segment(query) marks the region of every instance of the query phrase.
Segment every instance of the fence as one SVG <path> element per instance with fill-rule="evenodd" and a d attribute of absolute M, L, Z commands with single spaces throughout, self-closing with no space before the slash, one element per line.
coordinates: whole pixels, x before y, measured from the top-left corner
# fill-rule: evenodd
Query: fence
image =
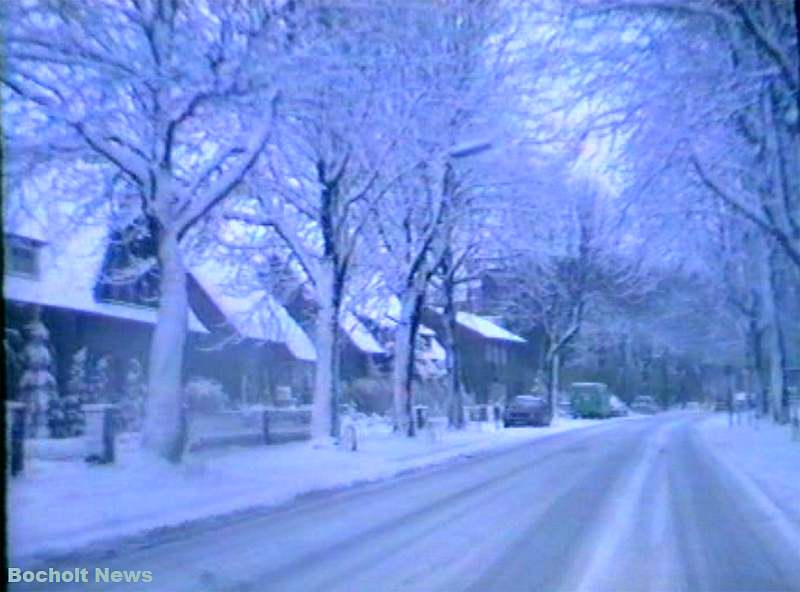
<path fill-rule="evenodd" d="M 264 411 L 250 410 L 246 411 L 225 411 L 198 413 L 189 414 L 188 421 L 187 451 L 195 451 L 217 446 L 234 445 L 253 445 L 265 442 Z"/>
<path fill-rule="evenodd" d="M 311 406 L 293 408 L 269 408 L 264 410 L 264 439 L 267 444 L 272 444 L 311 439 Z"/>
<path fill-rule="evenodd" d="M 499 422 L 502 418 L 502 410 L 499 404 L 481 404 L 479 405 L 464 406 L 464 415 L 467 421 L 485 423 Z"/>
<path fill-rule="evenodd" d="M 293 441 L 310 439 L 311 415 L 311 407 L 288 408 L 284 407 L 254 407 L 245 410 L 225 411 L 209 413 L 200 413 L 190 416 L 189 423 L 188 450 L 195 451 L 218 446 L 236 445 L 278 444 Z"/>

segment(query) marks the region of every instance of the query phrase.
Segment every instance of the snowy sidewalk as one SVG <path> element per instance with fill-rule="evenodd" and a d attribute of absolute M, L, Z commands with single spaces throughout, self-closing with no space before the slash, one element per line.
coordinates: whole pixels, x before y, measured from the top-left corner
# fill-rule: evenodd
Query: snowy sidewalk
<path fill-rule="evenodd" d="M 779 426 L 766 419 L 750 422 L 744 419 L 740 425 L 729 426 L 727 414 L 717 414 L 700 425 L 700 432 L 704 441 L 710 446 L 719 459 L 735 472 L 743 474 L 765 494 L 770 503 L 777 507 L 794 525 L 796 530 L 800 532 L 800 442 L 792 441 L 790 427 Z"/>
<path fill-rule="evenodd" d="M 385 425 L 367 425 L 357 453 L 331 449 L 312 450 L 306 442 L 279 446 L 230 448 L 188 455 L 184 463 L 177 467 L 146 462 L 139 453 L 138 443 L 129 438 L 118 446 L 118 463 L 110 466 L 91 466 L 82 462 L 30 459 L 23 476 L 11 481 L 8 490 L 8 538 L 10 557 L 14 562 L 27 561 L 47 554 L 68 552 L 84 545 L 142 533 L 149 530 L 259 507 L 277 505 L 309 492 L 343 487 L 356 483 L 384 479 L 406 471 L 439 464 L 458 457 L 511 446 L 557 433 L 596 425 L 598 421 L 561 419 L 550 428 L 478 429 L 475 423 L 463 432 L 442 431 L 435 440 L 424 432 L 414 440 L 392 436 Z"/>

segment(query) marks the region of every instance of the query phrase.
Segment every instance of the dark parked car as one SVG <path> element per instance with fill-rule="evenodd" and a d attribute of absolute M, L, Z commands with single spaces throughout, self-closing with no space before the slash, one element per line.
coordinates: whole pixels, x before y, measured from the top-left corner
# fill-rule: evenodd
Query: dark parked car
<path fill-rule="evenodd" d="M 521 395 L 514 398 L 512 402 L 507 406 L 504 414 L 503 421 L 505 427 L 516 425 L 549 426 L 552 419 L 547 401 L 544 397 L 532 395 Z"/>

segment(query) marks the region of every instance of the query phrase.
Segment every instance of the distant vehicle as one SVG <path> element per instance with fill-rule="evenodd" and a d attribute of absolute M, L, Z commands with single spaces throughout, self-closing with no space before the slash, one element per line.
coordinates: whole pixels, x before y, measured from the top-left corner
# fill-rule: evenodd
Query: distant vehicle
<path fill-rule="evenodd" d="M 514 398 L 506 408 L 503 419 L 503 423 L 505 427 L 517 425 L 549 426 L 552 420 L 548 402 L 544 397 L 533 395 L 521 395 Z"/>
<path fill-rule="evenodd" d="M 572 384 L 570 388 L 571 404 L 573 417 L 590 418 L 608 418 L 613 416 L 613 408 L 611 402 L 611 395 L 606 384 L 602 383 L 584 382 L 578 382 Z"/>
<path fill-rule="evenodd" d="M 641 395 L 635 398 L 631 405 L 631 410 L 638 413 L 647 414 L 654 414 L 661 410 L 652 396 Z"/>
<path fill-rule="evenodd" d="M 627 405 L 620 399 L 615 395 L 611 395 L 610 399 L 611 409 L 612 407 L 611 414 L 612 417 L 620 417 L 627 416 L 629 412 Z"/>
<path fill-rule="evenodd" d="M 701 406 L 699 402 L 697 401 L 688 401 L 686 405 L 686 410 L 696 411 L 700 411 L 701 410 Z"/>

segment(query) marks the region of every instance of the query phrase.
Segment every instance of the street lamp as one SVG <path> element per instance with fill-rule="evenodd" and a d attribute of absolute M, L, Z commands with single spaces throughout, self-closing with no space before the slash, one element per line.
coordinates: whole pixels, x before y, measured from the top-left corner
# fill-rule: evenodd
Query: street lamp
<path fill-rule="evenodd" d="M 484 141 L 478 143 L 464 144 L 453 147 L 448 154 L 449 158 L 457 159 L 476 155 L 486 151 L 492 148 L 492 143 Z"/>

